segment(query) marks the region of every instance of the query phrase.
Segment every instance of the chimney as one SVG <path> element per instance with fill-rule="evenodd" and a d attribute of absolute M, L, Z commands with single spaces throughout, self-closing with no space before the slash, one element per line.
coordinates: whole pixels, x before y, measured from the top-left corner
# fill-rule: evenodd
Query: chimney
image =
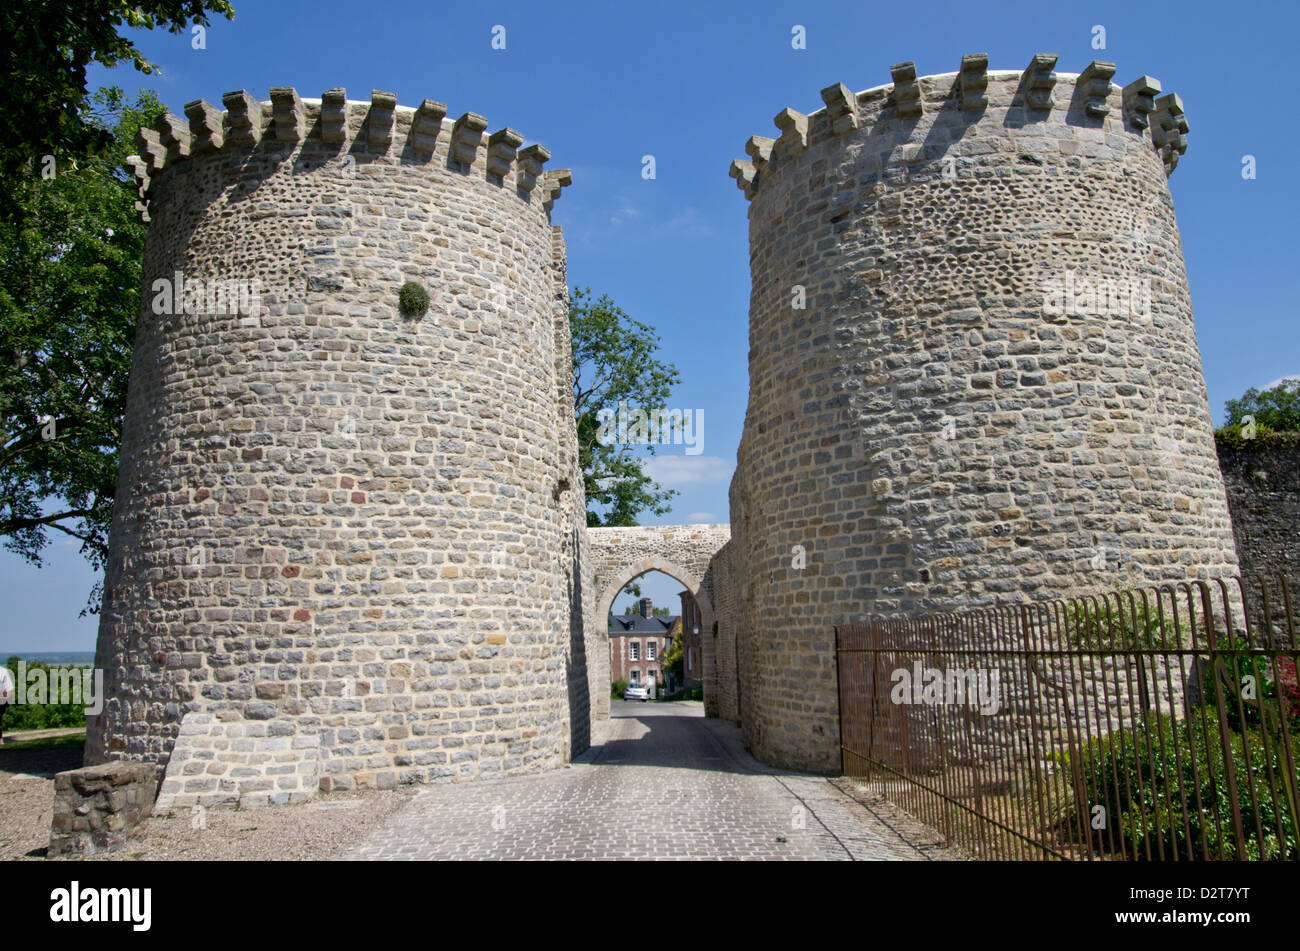
<path fill-rule="evenodd" d="M 639 613 L 644 618 L 648 618 L 652 616 L 652 599 L 648 597 L 644 597 L 639 600 Z"/>

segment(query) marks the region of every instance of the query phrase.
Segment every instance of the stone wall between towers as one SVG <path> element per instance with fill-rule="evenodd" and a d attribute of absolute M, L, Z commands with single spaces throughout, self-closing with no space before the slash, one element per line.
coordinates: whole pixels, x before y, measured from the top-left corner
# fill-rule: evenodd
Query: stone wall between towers
<path fill-rule="evenodd" d="M 1238 445 L 1219 445 L 1218 456 L 1226 487 L 1237 551 L 1243 574 L 1270 577 L 1279 571 L 1294 577 L 1300 570 L 1300 434 L 1283 432 Z"/>

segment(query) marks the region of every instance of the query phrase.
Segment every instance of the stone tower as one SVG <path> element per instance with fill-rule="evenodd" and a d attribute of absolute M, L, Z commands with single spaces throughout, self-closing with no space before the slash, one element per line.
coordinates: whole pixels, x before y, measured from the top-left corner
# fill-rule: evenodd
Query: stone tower
<path fill-rule="evenodd" d="M 586 742 L 588 699 L 582 641 L 581 574 L 584 512 L 571 406 L 563 240 L 549 213 L 569 173 L 543 170 L 549 152 L 471 112 L 452 120 L 438 101 L 402 108 L 390 92 L 357 103 L 336 88 L 311 101 L 285 86 L 263 103 L 243 91 L 223 96 L 224 110 L 200 100 L 141 134 L 137 173 L 149 231 L 96 664 L 106 671 L 108 703 L 88 734 L 87 761 L 124 757 L 167 762 L 164 803 L 291 801 L 323 789 L 499 775 L 559 765 Z M 399 290 L 408 280 L 426 288 L 431 304 L 423 317 L 399 309 Z"/>
<path fill-rule="evenodd" d="M 1233 575 L 1237 565 L 1197 344 L 1179 235 L 1167 181 L 1186 145 L 1182 104 L 1148 76 L 1116 86 L 1113 63 L 1093 62 L 1080 74 L 1055 73 L 1056 56 L 1037 54 L 1024 70 L 990 71 L 986 54 L 963 57 L 959 71 L 918 78 L 913 62 L 892 67 L 893 83 L 855 93 L 840 83 L 821 91 L 824 107 L 807 116 L 787 108 L 775 117 L 779 138 L 752 137 L 731 172 L 751 203 L 750 399 L 731 497 L 732 540 L 715 575 L 736 579 L 742 590 L 719 605 L 722 659 L 735 655 L 741 696 L 719 712 L 740 717 L 753 752 L 769 763 L 828 772 L 839 768 L 832 627 L 856 617 L 952 610 L 1124 585 Z"/>

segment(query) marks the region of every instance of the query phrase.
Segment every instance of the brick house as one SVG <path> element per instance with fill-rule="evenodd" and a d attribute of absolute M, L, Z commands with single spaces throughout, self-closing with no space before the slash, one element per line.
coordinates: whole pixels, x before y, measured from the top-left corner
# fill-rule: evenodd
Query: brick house
<path fill-rule="evenodd" d="M 679 595 L 681 603 L 681 619 L 680 628 L 683 639 L 683 686 L 694 686 L 702 684 L 702 636 L 706 633 L 701 630 L 702 615 L 698 604 L 689 590 L 683 590 Z"/>
<path fill-rule="evenodd" d="M 680 617 L 673 615 L 654 615 L 651 598 L 641 598 L 637 605 L 637 613 L 611 616 L 609 622 L 609 634 L 611 658 L 611 683 L 625 679 L 629 684 L 664 683 L 662 660 L 671 638 L 677 635 L 680 629 Z"/>

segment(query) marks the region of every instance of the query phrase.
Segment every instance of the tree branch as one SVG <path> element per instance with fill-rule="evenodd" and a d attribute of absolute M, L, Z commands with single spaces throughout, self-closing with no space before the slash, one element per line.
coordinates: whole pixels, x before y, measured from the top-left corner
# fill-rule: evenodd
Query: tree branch
<path fill-rule="evenodd" d="M 83 536 L 79 535 L 56 523 L 64 518 L 91 518 L 95 513 L 93 509 L 78 509 L 34 518 L 12 518 L 0 523 L 0 535 L 11 535 L 21 530 L 44 526 L 52 527 L 83 540 L 90 540 Z"/>

